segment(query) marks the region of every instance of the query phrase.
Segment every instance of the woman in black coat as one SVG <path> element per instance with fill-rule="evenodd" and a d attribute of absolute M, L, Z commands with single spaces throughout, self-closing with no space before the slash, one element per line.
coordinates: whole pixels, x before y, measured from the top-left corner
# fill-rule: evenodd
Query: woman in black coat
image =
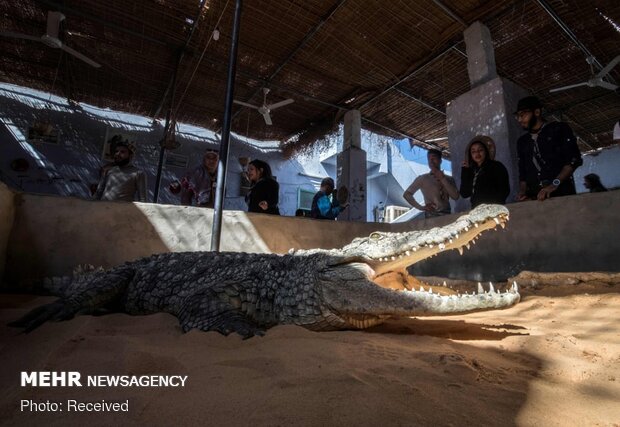
<path fill-rule="evenodd" d="M 246 201 L 248 204 L 248 212 L 253 212 L 280 215 L 278 206 L 279 200 L 279 183 L 273 179 L 272 173 L 269 164 L 261 160 L 255 159 L 249 163 L 247 173 L 249 178 L 253 185 L 246 197 Z"/>
<path fill-rule="evenodd" d="M 487 145 L 481 141 L 475 140 L 468 146 L 467 153 L 467 159 L 463 162 L 463 166 L 461 172 L 461 183 L 460 192 L 461 196 L 465 198 L 470 197 L 471 209 L 479 205 L 488 203 L 497 204 L 504 204 L 510 192 L 508 172 L 502 163 L 491 159 Z"/>

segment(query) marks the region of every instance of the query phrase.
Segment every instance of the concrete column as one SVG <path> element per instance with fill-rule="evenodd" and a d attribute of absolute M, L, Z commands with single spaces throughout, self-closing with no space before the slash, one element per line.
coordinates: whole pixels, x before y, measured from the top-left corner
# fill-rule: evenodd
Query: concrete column
<path fill-rule="evenodd" d="M 343 220 L 365 222 L 367 219 L 367 164 L 366 162 L 367 154 L 361 147 L 361 114 L 358 110 L 347 111 L 344 117 L 344 138 L 343 151 L 337 155 L 337 175 L 336 184 L 339 190 L 344 187 L 348 190 L 349 198 L 348 197 L 349 207 L 340 214 L 338 219 Z"/>
<path fill-rule="evenodd" d="M 460 176 L 462 163 L 465 158 L 465 151 L 470 141 L 477 135 L 483 135 L 491 137 L 496 145 L 496 160 L 500 161 L 506 168 L 509 174 L 511 191 L 506 203 L 512 203 L 518 191 L 518 173 L 516 143 L 518 137 L 524 133 L 513 116 L 518 100 L 529 95 L 527 91 L 508 80 L 498 77 L 473 89 L 448 103 L 446 110 L 448 135 L 452 166 L 452 173 L 460 189 Z M 469 199 L 461 199 L 456 201 L 455 209 L 457 212 L 471 209 Z"/>
<path fill-rule="evenodd" d="M 472 88 L 489 81 L 497 77 L 493 45 L 489 28 L 477 21 L 464 31 L 464 38 L 466 45 L 466 51 L 468 59 L 468 72 L 470 83 Z"/>
<path fill-rule="evenodd" d="M 343 151 L 353 147 L 361 149 L 361 115 L 360 111 L 356 110 L 351 110 L 345 113 L 344 120 L 344 138 Z"/>
<path fill-rule="evenodd" d="M 466 147 L 475 136 L 482 135 L 491 137 L 496 145 L 496 160 L 500 161 L 507 168 L 510 179 L 511 193 L 507 200 L 508 204 L 513 201 L 518 190 L 518 176 L 516 146 L 516 141 L 523 132 L 513 116 L 518 99 L 530 95 L 527 91 L 508 80 L 497 77 L 494 54 L 489 28 L 477 21 L 464 31 L 467 49 L 469 77 L 472 89 L 468 92 L 449 102 L 446 109 L 448 134 L 453 175 L 460 188 L 461 166 L 466 154 Z M 470 209 L 469 199 L 458 199 L 455 206 L 457 212 Z"/>

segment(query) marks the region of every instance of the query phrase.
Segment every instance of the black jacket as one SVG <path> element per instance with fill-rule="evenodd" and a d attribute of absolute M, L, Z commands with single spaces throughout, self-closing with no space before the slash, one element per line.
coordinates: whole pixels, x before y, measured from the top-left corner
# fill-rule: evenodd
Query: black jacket
<path fill-rule="evenodd" d="M 280 214 L 278 205 L 279 201 L 279 183 L 273 179 L 260 179 L 251 189 L 246 198 L 248 205 L 248 212 L 264 213 L 278 215 Z M 266 201 L 268 204 L 268 209 L 264 210 L 259 207 L 260 201 Z"/>
<path fill-rule="evenodd" d="M 517 147 L 519 174 L 519 180 L 527 182 L 528 196 L 535 197 L 541 187 L 551 184 L 565 165 L 570 165 L 575 169 L 583 163 L 576 139 L 569 125 L 562 122 L 550 122 L 545 124 L 539 133 L 536 141 L 540 154 L 540 172 L 533 161 L 535 145 L 530 133 L 522 135 L 517 142 Z M 572 177 L 563 182 L 552 194 L 552 196 L 575 194 L 575 186 Z"/>
<path fill-rule="evenodd" d="M 471 207 L 473 208 L 483 203 L 504 204 L 510 192 L 509 178 L 507 170 L 501 162 L 493 160 L 486 160 L 479 168 L 476 164 L 472 167 L 463 167 L 461 171 L 461 183 L 460 192 L 461 196 L 465 198 L 470 197 Z"/>

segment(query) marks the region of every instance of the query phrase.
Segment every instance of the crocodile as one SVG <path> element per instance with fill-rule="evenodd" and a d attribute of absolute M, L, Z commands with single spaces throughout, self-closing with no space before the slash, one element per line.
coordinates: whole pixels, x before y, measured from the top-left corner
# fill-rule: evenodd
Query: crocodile
<path fill-rule="evenodd" d="M 498 292 L 491 286 L 488 293 L 481 289 L 471 294 L 443 295 L 430 288 L 412 288 L 406 284 L 398 285 L 382 283 L 381 279 L 414 263 L 448 250 L 464 250 L 484 231 L 505 225 L 509 216 L 507 208 L 497 205 L 481 205 L 448 225 L 426 231 L 388 232 L 374 232 L 366 237 L 355 238 L 352 242 L 339 249 L 292 250 L 285 254 L 266 254 L 231 252 L 192 252 L 156 254 L 109 269 L 74 276 L 60 299 L 37 308 L 11 324 L 28 332 L 48 321 L 67 320 L 78 314 L 95 314 L 101 312 L 123 312 L 133 315 L 167 312 L 177 316 L 183 332 L 195 329 L 220 332 L 225 335 L 235 332 L 245 338 L 264 334 L 265 329 L 278 324 L 295 324 L 315 331 L 370 328 L 392 317 L 444 315 L 511 307 L 521 299 L 515 282 L 506 292 Z"/>

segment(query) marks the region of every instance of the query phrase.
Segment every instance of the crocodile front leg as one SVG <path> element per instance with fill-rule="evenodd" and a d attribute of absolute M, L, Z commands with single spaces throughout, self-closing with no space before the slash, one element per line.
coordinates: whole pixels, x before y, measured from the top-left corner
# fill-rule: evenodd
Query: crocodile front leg
<path fill-rule="evenodd" d="M 227 302 L 220 299 L 216 293 L 210 290 L 206 290 L 199 293 L 190 295 L 185 299 L 178 314 L 179 321 L 183 332 L 187 332 L 192 329 L 198 329 L 204 331 L 217 331 L 224 335 L 228 335 L 232 332 L 236 332 L 245 339 L 249 338 L 256 335 L 264 336 L 264 329 L 259 327 L 256 323 L 250 319 L 238 308 Z"/>

